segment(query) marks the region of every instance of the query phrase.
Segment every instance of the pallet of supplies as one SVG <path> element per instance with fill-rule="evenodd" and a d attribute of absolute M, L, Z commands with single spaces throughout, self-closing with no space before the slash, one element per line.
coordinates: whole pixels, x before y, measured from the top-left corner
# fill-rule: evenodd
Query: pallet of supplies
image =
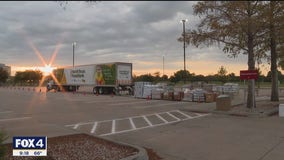
<path fill-rule="evenodd" d="M 193 101 L 196 102 L 205 102 L 205 95 L 206 91 L 202 89 L 195 89 L 191 92 L 193 93 Z"/>
<path fill-rule="evenodd" d="M 205 101 L 206 103 L 210 103 L 214 102 L 214 93 L 205 93 Z"/>

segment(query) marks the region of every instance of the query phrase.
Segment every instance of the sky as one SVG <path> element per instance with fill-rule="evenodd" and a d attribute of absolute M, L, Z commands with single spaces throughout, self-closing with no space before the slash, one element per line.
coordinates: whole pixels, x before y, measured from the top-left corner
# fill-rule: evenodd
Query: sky
<path fill-rule="evenodd" d="M 24 1 L 20 2 L 14 1 L 2 1 L 0 4 L 0 62 L 12 67 L 12 73 L 18 70 L 23 70 L 29 68 L 41 67 L 52 62 L 52 66 L 60 67 L 65 66 L 71 66 L 73 61 L 73 48 L 72 43 L 77 42 L 74 48 L 75 58 L 75 65 L 94 64 L 112 62 L 128 62 L 133 63 L 133 74 L 138 75 L 158 72 L 163 73 L 163 55 L 164 57 L 164 73 L 168 75 L 173 75 L 173 73 L 184 68 L 184 62 L 183 43 L 176 41 L 181 36 L 183 29 L 182 23 L 179 21 L 183 19 L 188 19 L 185 25 L 185 29 L 195 29 L 200 20 L 198 16 L 193 15 L 193 10 L 192 6 L 198 2 L 191 1 L 122 1 L 101 1 L 96 3 L 78 2 L 69 2 L 65 9 L 58 2 L 52 1 Z M 230 58 L 217 46 L 205 47 L 197 48 L 190 45 L 186 47 L 186 68 L 191 73 L 207 75 L 216 73 L 221 66 L 225 67 L 229 73 L 233 72 L 238 76 L 240 70 L 247 70 L 247 56 L 241 55 L 236 58 Z M 267 73 L 269 70 L 269 65 L 261 65 L 262 73 Z M 57 56 L 52 58 L 52 54 Z"/>

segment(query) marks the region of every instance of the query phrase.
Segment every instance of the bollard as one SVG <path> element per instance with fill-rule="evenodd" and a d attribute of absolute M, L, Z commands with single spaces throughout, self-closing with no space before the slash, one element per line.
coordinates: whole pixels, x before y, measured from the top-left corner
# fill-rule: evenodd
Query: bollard
<path fill-rule="evenodd" d="M 148 94 L 147 99 L 148 100 L 150 100 L 150 96 Z"/>
<path fill-rule="evenodd" d="M 284 117 L 284 104 L 279 104 L 279 117 Z"/>

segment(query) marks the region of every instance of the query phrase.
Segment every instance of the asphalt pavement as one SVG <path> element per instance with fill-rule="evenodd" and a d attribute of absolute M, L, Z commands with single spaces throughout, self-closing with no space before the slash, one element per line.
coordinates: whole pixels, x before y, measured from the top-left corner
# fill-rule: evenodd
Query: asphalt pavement
<path fill-rule="evenodd" d="M 37 135 L 50 137 L 78 133 L 86 133 L 90 135 L 99 136 L 109 139 L 153 149 L 158 155 L 167 160 L 241 160 L 279 160 L 284 158 L 284 118 L 279 118 L 277 115 L 263 118 L 251 117 L 239 117 L 212 113 L 215 109 L 215 103 L 204 103 L 138 99 L 131 97 L 103 95 L 98 96 L 90 94 L 56 93 L 47 93 L 34 90 L 6 88 L 0 88 L 0 127 L 6 131 L 10 138 L 5 143 L 11 142 L 13 136 L 33 136 Z"/>

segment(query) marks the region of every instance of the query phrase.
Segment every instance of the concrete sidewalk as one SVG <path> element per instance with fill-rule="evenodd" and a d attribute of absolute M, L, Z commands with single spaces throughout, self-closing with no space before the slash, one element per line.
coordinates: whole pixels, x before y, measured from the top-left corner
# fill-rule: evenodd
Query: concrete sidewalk
<path fill-rule="evenodd" d="M 243 94 L 238 94 L 240 95 L 236 95 L 232 98 L 231 103 L 232 109 L 228 111 L 220 111 L 216 110 L 216 102 L 208 103 L 197 103 L 193 105 L 183 105 L 183 109 L 182 110 L 194 112 L 208 113 L 221 114 L 236 116 L 251 117 L 266 117 L 277 114 L 278 112 L 278 107 L 275 107 L 271 106 L 271 108 L 264 108 L 266 109 L 256 107 L 256 108 L 249 109 L 245 107 L 241 108 L 239 107 L 244 104 L 245 104 Z M 256 101 L 257 105 L 265 101 L 269 101 L 270 97 L 264 96 L 260 96 L 262 97 L 256 97 Z M 284 98 L 280 96 L 280 103 L 283 102 L 284 104 Z"/>
<path fill-rule="evenodd" d="M 165 160 L 282 160 L 284 157 L 284 118 L 279 118 L 275 116 L 264 118 L 257 118 L 239 117 L 223 115 L 216 115 L 215 114 L 202 118 L 202 119 L 187 121 L 160 127 L 153 129 L 147 129 L 137 132 L 133 132 L 125 134 L 121 134 L 110 136 L 109 138 L 153 149 L 160 156 Z"/>

